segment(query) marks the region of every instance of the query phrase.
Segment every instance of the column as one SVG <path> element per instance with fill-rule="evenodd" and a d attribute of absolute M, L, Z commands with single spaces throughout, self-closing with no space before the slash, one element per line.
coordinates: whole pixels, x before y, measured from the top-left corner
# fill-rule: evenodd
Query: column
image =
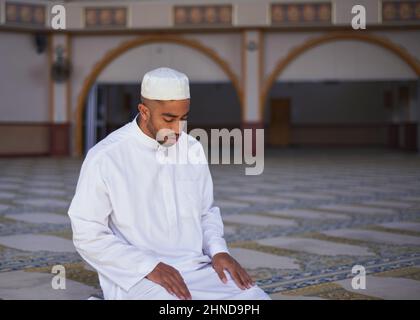
<path fill-rule="evenodd" d="M 53 156 L 66 156 L 70 155 L 70 120 L 71 116 L 70 85 L 70 78 L 66 75 L 67 61 L 70 61 L 70 54 L 71 50 L 70 45 L 71 41 L 70 36 L 62 33 L 55 33 L 50 36 L 49 52 L 50 58 L 50 87 L 50 154 Z"/>
<path fill-rule="evenodd" d="M 247 30 L 243 32 L 242 51 L 242 77 L 243 99 L 242 129 L 252 129 L 253 133 L 252 146 L 253 153 L 255 154 L 256 146 L 256 129 L 263 129 L 264 126 L 262 117 L 260 113 L 261 103 L 261 93 L 263 69 L 263 36 L 261 31 L 255 30 Z"/>

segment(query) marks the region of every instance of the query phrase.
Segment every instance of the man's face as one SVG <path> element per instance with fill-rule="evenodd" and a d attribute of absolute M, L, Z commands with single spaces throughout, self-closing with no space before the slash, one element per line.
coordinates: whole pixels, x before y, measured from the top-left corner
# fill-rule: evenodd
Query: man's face
<path fill-rule="evenodd" d="M 184 121 L 188 120 L 187 119 L 190 107 L 190 99 L 178 100 L 160 101 L 144 99 L 143 103 L 139 104 L 139 110 L 141 115 L 141 119 L 145 124 L 148 131 L 158 142 L 168 147 L 174 144 L 178 141 L 180 135 L 183 128 Z"/>

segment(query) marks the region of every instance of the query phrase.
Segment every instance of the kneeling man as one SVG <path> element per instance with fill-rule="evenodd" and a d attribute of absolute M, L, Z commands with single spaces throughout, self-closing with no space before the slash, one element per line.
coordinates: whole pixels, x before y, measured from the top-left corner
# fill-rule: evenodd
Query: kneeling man
<path fill-rule="evenodd" d="M 72 224 L 74 244 L 81 257 L 97 270 L 105 299 L 270 299 L 266 293 L 254 284 L 250 276 L 229 253 L 223 234 L 223 225 L 219 208 L 213 205 L 213 183 L 203 148 L 197 140 L 183 131 L 181 123 L 187 119 L 190 106 L 189 82 L 186 75 L 170 68 L 158 68 L 145 74 L 141 84 L 141 102 L 138 106 L 139 113 L 132 121 L 110 134 L 90 149 L 82 165 L 75 193 L 68 211 Z M 178 161 L 182 154 L 187 155 L 187 161 Z M 165 131 L 173 134 L 160 134 Z"/>

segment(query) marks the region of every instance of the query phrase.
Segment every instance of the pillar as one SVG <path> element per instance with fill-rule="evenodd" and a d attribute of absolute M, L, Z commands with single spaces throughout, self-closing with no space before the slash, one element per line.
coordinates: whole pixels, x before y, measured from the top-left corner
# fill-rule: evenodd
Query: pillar
<path fill-rule="evenodd" d="M 251 129 L 253 132 L 252 150 L 255 155 L 255 148 L 256 140 L 255 129 L 264 129 L 264 125 L 262 117 L 260 113 L 261 103 L 261 95 L 263 71 L 263 36 L 261 31 L 257 30 L 247 30 L 243 32 L 242 47 L 242 77 L 243 99 L 242 129 Z"/>

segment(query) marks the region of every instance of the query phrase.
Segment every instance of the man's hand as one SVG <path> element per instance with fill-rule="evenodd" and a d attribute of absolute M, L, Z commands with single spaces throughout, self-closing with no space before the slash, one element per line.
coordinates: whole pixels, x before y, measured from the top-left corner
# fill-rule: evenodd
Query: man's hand
<path fill-rule="evenodd" d="M 216 272 L 219 276 L 221 280 L 225 283 L 228 281 L 224 272 L 225 269 L 230 273 L 233 279 L 239 288 L 243 289 L 251 287 L 254 283 L 252 279 L 248 274 L 241 266 L 238 262 L 227 253 L 221 252 L 214 255 L 212 261 L 212 265 Z"/>
<path fill-rule="evenodd" d="M 148 279 L 160 285 L 166 289 L 171 295 L 175 294 L 178 298 L 186 300 L 191 300 L 191 295 L 179 271 L 169 265 L 160 262 L 146 277 Z"/>

